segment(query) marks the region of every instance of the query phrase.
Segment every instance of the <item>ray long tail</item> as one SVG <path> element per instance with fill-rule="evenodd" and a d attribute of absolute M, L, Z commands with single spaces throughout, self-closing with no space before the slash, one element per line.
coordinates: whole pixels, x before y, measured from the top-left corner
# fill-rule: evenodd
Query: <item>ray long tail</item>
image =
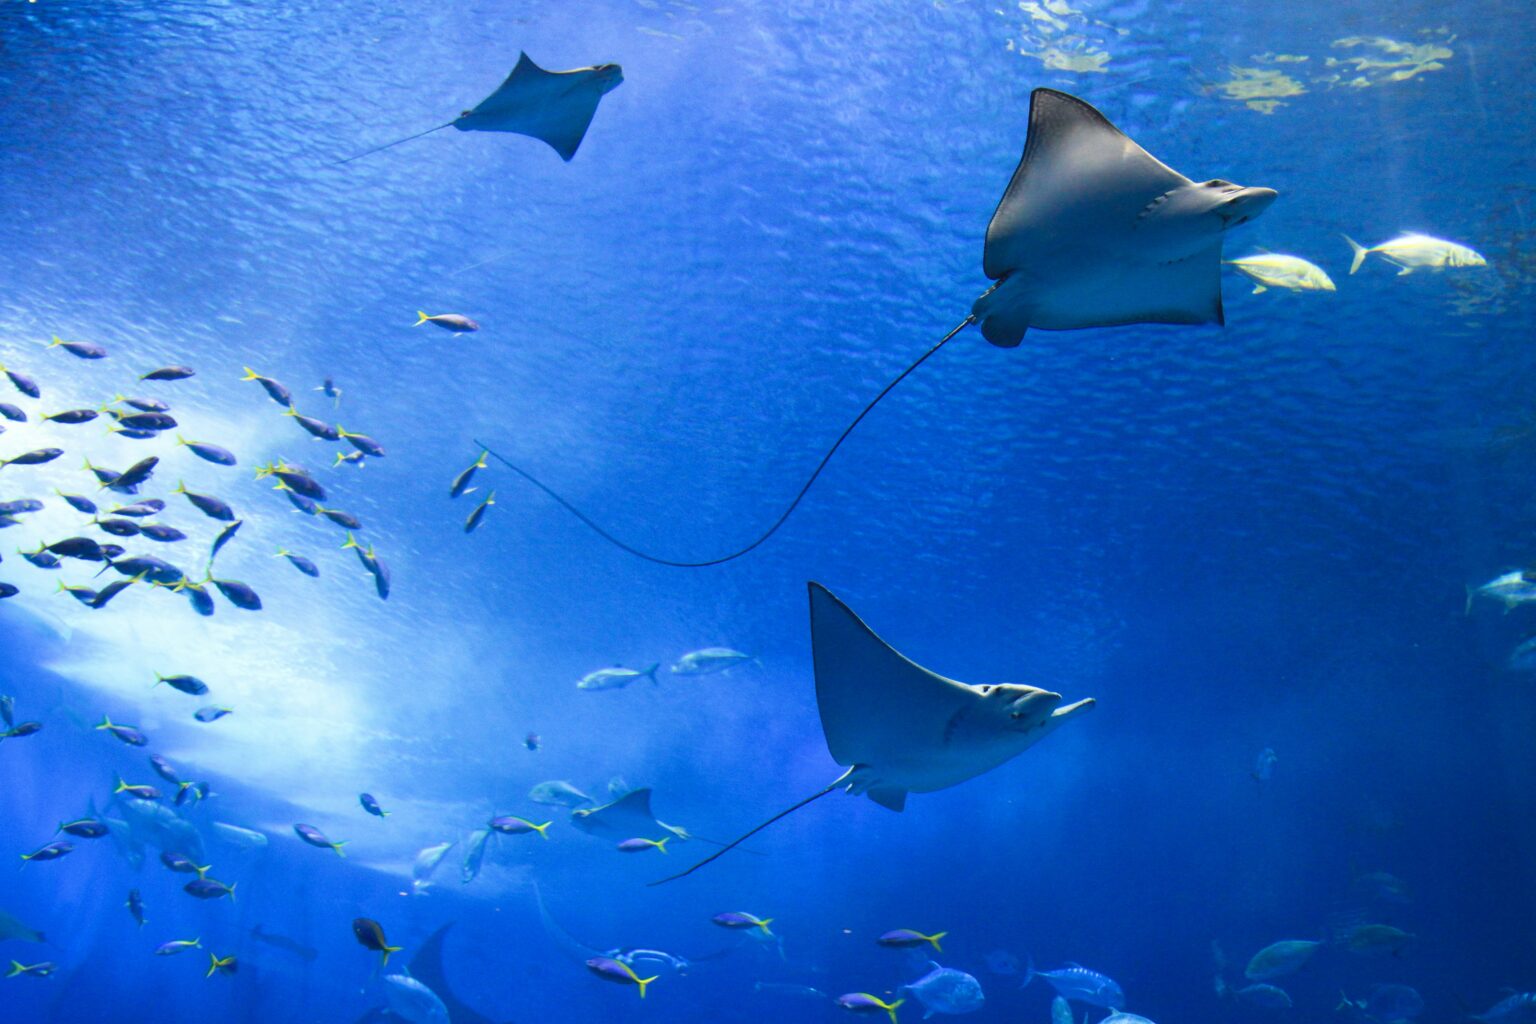
<path fill-rule="evenodd" d="M 868 414 L 900 383 L 964 329 L 977 321 L 974 315 L 966 318 L 889 382 L 855 417 L 826 451 L 805 482 L 781 513 L 763 533 L 746 545 L 725 555 L 698 561 L 669 559 L 646 552 L 618 538 L 538 478 L 509 460 L 491 447 L 478 440 L 473 442 L 503 465 L 540 490 L 600 537 L 629 554 L 655 564 L 680 568 L 703 568 L 727 563 L 747 554 L 763 544 L 780 529 L 799 505 L 840 447 Z"/>
<path fill-rule="evenodd" d="M 451 126 L 454 122 L 450 121 L 418 133 L 372 148 L 335 162 L 330 166 L 337 166 L 345 164 L 419 138 Z"/>
<path fill-rule="evenodd" d="M 832 792 L 845 784 L 856 768 L 851 767 L 825 788 L 798 802 L 766 820 L 715 852 L 682 872 L 648 883 L 650 887 L 661 885 L 687 876 L 724 855 L 753 836 L 783 818 Z"/>

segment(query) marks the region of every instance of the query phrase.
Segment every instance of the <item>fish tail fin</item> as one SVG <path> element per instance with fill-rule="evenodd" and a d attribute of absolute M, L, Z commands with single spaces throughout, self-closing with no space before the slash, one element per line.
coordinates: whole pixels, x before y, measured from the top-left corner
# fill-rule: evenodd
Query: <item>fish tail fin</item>
<path fill-rule="evenodd" d="M 428 315 L 423 311 L 418 310 L 417 312 L 418 320 L 411 326 L 420 326 L 430 319 Z"/>
<path fill-rule="evenodd" d="M 47 347 L 55 347 L 63 345 L 64 341 L 56 334 L 52 336 L 52 340 Z"/>
<path fill-rule="evenodd" d="M 356 548 L 360 549 L 361 545 L 357 542 L 351 531 L 347 531 L 346 536 L 346 542 L 340 547 L 344 550 L 350 548 Z"/>
<path fill-rule="evenodd" d="M 656 980 L 660 975 L 647 978 L 642 978 L 636 977 L 635 981 L 639 988 L 640 997 L 644 999 L 647 985 Z"/>
<path fill-rule="evenodd" d="M 653 684 L 660 685 L 656 674 L 660 667 L 660 662 L 654 663 L 640 674 L 651 679 Z"/>
<path fill-rule="evenodd" d="M 336 452 L 332 468 L 340 467 L 345 460 L 344 453 L 340 452 Z M 341 436 L 346 436 L 344 431 Z"/>
<path fill-rule="evenodd" d="M 387 967 L 388 962 L 390 955 L 403 949 L 401 946 L 392 946 L 384 945 L 381 950 L 382 956 L 381 967 Z"/>
<path fill-rule="evenodd" d="M 247 366 L 243 367 L 244 375 L 241 379 L 241 381 L 250 381 L 258 379 L 259 375 L 251 368 Z"/>
<path fill-rule="evenodd" d="M 1027 988 L 1036 974 L 1032 956 L 1027 954 L 1026 959 L 1026 968 L 1023 982 L 1020 984 L 1020 989 Z"/>
<path fill-rule="evenodd" d="M 25 967 L 18 961 L 12 959 L 10 972 L 5 976 L 8 978 L 15 977 L 25 972 Z"/>
<path fill-rule="evenodd" d="M 653 841 L 653 845 L 663 854 L 667 854 L 666 843 L 673 837 L 667 837 L 657 841 Z"/>
<path fill-rule="evenodd" d="M 219 958 L 214 954 L 210 952 L 211 964 L 204 978 L 211 978 L 220 966 Z"/>
<path fill-rule="evenodd" d="M 103 718 L 103 722 L 94 728 L 98 730 L 111 729 L 113 725 L 110 720 L 110 717 L 104 714 Z"/>
<path fill-rule="evenodd" d="M 1340 1012 L 1354 1005 L 1345 992 L 1341 990 L 1340 995 L 1341 999 L 1335 1008 L 1335 1013 Z"/>
<path fill-rule="evenodd" d="M 200 866 L 193 865 L 194 869 L 198 876 L 198 879 L 201 880 L 205 878 L 208 871 L 211 870 L 212 864 L 205 866 L 198 867 Z"/>
<path fill-rule="evenodd" d="M 189 444 L 182 435 L 178 433 L 176 436 L 176 443 L 179 445 L 185 446 Z"/>
<path fill-rule="evenodd" d="M 905 998 L 900 998 L 889 1004 L 881 1004 L 886 1011 L 892 1023 L 897 1024 L 897 1010 L 906 1002 Z"/>
<path fill-rule="evenodd" d="M 544 840 L 548 841 L 549 837 L 546 830 L 552 825 L 552 820 L 544 823 L 542 825 L 530 823 L 534 829 Z"/>
<path fill-rule="evenodd" d="M 936 952 L 943 952 L 939 941 L 949 933 L 946 931 L 942 931 L 929 936 L 925 939 L 932 944 Z"/>
<path fill-rule="evenodd" d="M 228 894 L 232 903 L 235 902 L 235 890 L 239 882 L 235 883 L 231 883 L 228 887 Z"/>
<path fill-rule="evenodd" d="M 342 847 L 350 841 L 334 841 L 330 843 L 331 848 L 341 857 L 346 858 Z"/>
<path fill-rule="evenodd" d="M 755 926 L 762 930 L 765 935 L 772 936 L 773 934 L 770 929 L 769 926 L 774 919 L 770 918 L 757 921 Z"/>
<path fill-rule="evenodd" d="M 1369 251 L 1367 248 L 1360 245 L 1348 236 L 1340 234 L 1341 236 L 1351 248 L 1353 257 L 1349 273 L 1351 275 L 1355 274 L 1361 266 Z"/>

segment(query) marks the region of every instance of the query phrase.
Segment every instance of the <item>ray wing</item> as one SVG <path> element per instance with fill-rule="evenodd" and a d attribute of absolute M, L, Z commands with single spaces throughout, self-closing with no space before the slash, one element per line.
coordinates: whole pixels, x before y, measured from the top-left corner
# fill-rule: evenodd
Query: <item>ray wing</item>
<path fill-rule="evenodd" d="M 932 673 L 899 654 L 875 634 L 849 608 L 818 583 L 811 582 L 810 589 L 812 645 L 818 707 L 829 751 L 837 764 L 878 766 L 895 761 L 913 761 L 942 752 L 947 727 L 953 718 L 980 698 L 978 689 Z"/>
<path fill-rule="evenodd" d="M 596 67 L 557 72 L 545 71 L 522 52 L 516 66 L 503 83 L 481 103 L 451 123 L 462 131 L 498 131 L 522 134 L 545 141 L 568 162 L 574 156 L 589 126 L 605 90 L 599 79 L 600 71 Z"/>
<path fill-rule="evenodd" d="M 1190 180 L 1154 158 L 1087 103 L 1065 93 L 1043 88 L 1033 91 L 1024 153 L 987 229 L 983 268 L 988 277 L 999 280 L 1015 270 L 1029 270 L 1057 251 L 1085 244 L 1111 250 L 1129 242 L 1136 218 L 1154 199 L 1174 188 L 1190 184 Z"/>
<path fill-rule="evenodd" d="M 658 838 L 651 833 L 662 827 L 653 814 L 650 805 L 651 788 L 641 787 L 608 804 L 590 810 L 584 816 L 590 826 L 613 834 L 624 833 L 623 838 Z"/>

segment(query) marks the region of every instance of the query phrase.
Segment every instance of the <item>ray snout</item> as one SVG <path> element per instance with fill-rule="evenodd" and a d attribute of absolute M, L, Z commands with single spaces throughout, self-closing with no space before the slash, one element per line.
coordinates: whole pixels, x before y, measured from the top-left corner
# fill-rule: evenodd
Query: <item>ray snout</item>
<path fill-rule="evenodd" d="M 1030 690 L 1015 698 L 1009 705 L 1009 716 L 1015 720 L 1042 718 L 1046 717 L 1064 700 L 1061 694 L 1043 690 Z"/>
<path fill-rule="evenodd" d="M 1224 229 L 1229 229 L 1248 222 L 1260 215 L 1274 202 L 1278 195 L 1276 190 L 1263 187 L 1246 187 L 1237 189 L 1228 196 L 1220 209 Z"/>

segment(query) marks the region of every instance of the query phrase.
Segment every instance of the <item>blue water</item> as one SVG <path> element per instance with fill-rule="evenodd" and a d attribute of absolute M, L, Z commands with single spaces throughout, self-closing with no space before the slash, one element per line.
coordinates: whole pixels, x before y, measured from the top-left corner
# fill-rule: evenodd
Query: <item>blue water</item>
<path fill-rule="evenodd" d="M 1531 562 L 1536 413 L 1532 406 L 1532 21 L 1516 3 L 1062 4 L 580 3 L 370 5 L 0 2 L 0 361 L 39 380 L 40 402 L 0 388 L 32 421 L 7 425 L 0 456 L 57 445 L 58 462 L 0 469 L 0 500 L 39 496 L 47 507 L 0 534 L 0 577 L 21 591 L 0 605 L 0 688 L 42 732 L 0 742 L 0 857 L 17 861 L 125 780 L 156 783 L 145 754 L 158 753 L 215 794 L 182 811 L 235 900 L 193 901 L 150 848 L 138 869 L 106 838 L 0 876 L 0 907 L 50 941 L 0 940 L 0 959 L 57 963 L 54 977 L 0 980 L 0 1022 L 350 1022 L 385 1004 L 377 957 L 352 938 L 352 918 L 378 919 L 404 964 L 447 923 L 446 971 L 455 995 L 490 1020 L 839 1021 L 834 1004 L 754 992 L 757 981 L 889 994 L 925 969 L 872 940 L 888 929 L 948 930 L 940 962 L 978 977 L 987 1001 L 969 1020 L 1045 1024 L 1050 991 L 987 970 L 989 951 L 1104 971 L 1152 1021 L 1323 1021 L 1378 982 L 1414 985 L 1439 1024 L 1536 986 L 1536 689 L 1505 661 L 1533 620 L 1482 601 L 1464 614 L 1465 588 Z M 982 233 L 1023 146 L 1030 90 L 1045 85 L 1082 96 L 1174 169 L 1280 190 L 1271 210 L 1227 238 L 1228 258 L 1267 248 L 1321 264 L 1338 291 L 1252 294 L 1248 278 L 1224 273 L 1226 325 L 1033 332 L 1011 352 L 963 332 L 871 413 L 781 532 L 753 554 L 713 570 L 663 569 L 614 550 L 508 471 L 492 466 L 458 502 L 446 492 L 484 440 L 548 482 L 626 541 L 672 558 L 708 558 L 748 542 L 779 513 L 829 443 L 881 386 L 964 317 L 980 291 Z M 526 798 L 533 783 L 562 778 L 603 800 L 611 776 L 653 788 L 656 814 L 713 840 L 730 838 L 837 777 L 816 716 L 805 581 L 821 580 L 915 661 L 966 682 L 1024 681 L 1099 705 L 1002 769 L 891 811 L 836 793 L 685 881 L 644 886 L 713 849 L 700 840 L 626 857 Z M 179 596 L 137 585 L 96 611 L 55 592 L 57 579 L 90 586 L 94 565 L 45 573 L 11 553 L 83 530 L 53 488 L 100 497 L 81 459 L 120 469 L 149 453 L 163 460 L 149 487 L 191 540 L 154 551 L 192 569 L 219 527 L 169 492 L 177 480 L 232 502 L 245 523 L 217 566 L 258 590 L 265 608 L 198 617 Z M 570 164 L 525 136 L 442 132 L 340 167 L 333 161 L 449 119 L 496 88 L 522 50 L 550 69 L 618 61 L 625 71 Z M 1396 957 L 1326 947 L 1284 984 L 1296 1009 L 1266 1012 L 1217 999 L 1211 943 L 1225 950 L 1233 985 L 1251 953 L 1277 939 L 1329 938 L 1358 922 L 1391 924 L 1416 936 Z M 219 468 L 170 443 L 36 421 L 40 413 L 100 405 L 122 391 L 167 399 L 186 437 L 232 448 L 240 466 Z M 251 470 L 280 456 L 310 466 L 394 574 L 384 602 L 333 524 L 300 515 Z M 540 919 L 535 883 L 559 929 L 595 950 L 639 945 L 708 960 L 637 992 L 596 979 Z M 1351 277 L 1341 231 L 1372 245 L 1408 229 L 1476 247 L 1489 267 L 1399 276 L 1376 256 Z M 388 456 L 342 468 L 241 373 L 246 365 L 287 383 L 303 412 L 379 438 Z M 460 882 L 463 844 L 494 813 L 555 820 L 548 836 L 493 836 L 477 878 Z M 597 667 L 659 663 L 661 684 L 583 693 L 573 683 Z M 728 674 L 681 679 L 665 666 L 708 645 L 758 656 Z M 739 941 L 709 920 L 727 909 L 771 917 L 782 947 Z M 473 316 L 483 329 L 463 337 L 412 324 L 416 309 Z M 410 894 L 417 850 L 455 841 L 424 894 Z M 1407 903 L 1369 898 L 1357 878 L 1384 870 L 1405 882 Z M 141 751 L 90 728 L 106 714 L 151 736 Z M 265 847 L 243 850 L 214 838 L 215 820 L 263 832 Z M 151 686 L 157 672 L 206 679 L 206 700 Z M 108 347 L 93 363 L 44 346 L 54 334 Z M 345 859 L 297 840 L 295 822 L 347 841 Z M 195 367 L 191 381 L 136 384 L 137 375 L 171 362 Z M 208 951 L 239 957 L 240 973 L 204 980 Z M 272 556 L 281 545 L 317 561 L 317 581 Z M 1271 84 L 1255 107 L 1232 95 L 1246 73 Z M 256 927 L 313 949 L 305 959 L 252 938 Z M 463 518 L 493 488 L 497 503 L 471 536 Z M 156 958 L 160 942 L 195 937 L 205 950 Z M 1279 757 L 1267 783 L 1249 775 L 1263 748 Z M 236 708 L 215 724 L 191 719 L 208 702 Z M 142 930 L 122 905 L 136 887 L 147 908 Z M 392 814 L 374 819 L 356 803 L 367 790 Z M 313 390 L 328 375 L 344 390 L 338 405 Z"/>

